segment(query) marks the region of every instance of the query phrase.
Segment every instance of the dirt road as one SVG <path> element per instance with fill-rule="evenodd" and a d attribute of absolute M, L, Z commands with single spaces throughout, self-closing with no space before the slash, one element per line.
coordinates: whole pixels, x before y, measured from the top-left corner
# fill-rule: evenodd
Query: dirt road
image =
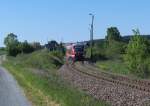
<path fill-rule="evenodd" d="M 14 79 L 10 73 L 7 73 L 9 72 L 0 66 L 0 106 L 31 106 L 31 105 L 27 99 L 26 98 L 23 92 L 20 88 L 17 83 Z"/>

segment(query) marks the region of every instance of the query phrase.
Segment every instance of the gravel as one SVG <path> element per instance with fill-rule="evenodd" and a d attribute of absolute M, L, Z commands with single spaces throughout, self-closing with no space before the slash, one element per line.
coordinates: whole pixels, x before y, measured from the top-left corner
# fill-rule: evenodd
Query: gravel
<path fill-rule="evenodd" d="M 75 87 L 76 87 L 84 91 L 88 94 L 92 95 L 95 98 L 99 100 L 103 100 L 107 102 L 113 106 L 150 106 L 150 95 L 148 92 L 144 92 L 139 90 L 133 89 L 125 86 L 119 85 L 106 81 L 99 79 L 97 79 L 93 77 L 86 75 L 74 70 L 69 70 L 69 69 L 65 64 L 59 71 L 60 76 L 66 81 L 68 82 Z"/>

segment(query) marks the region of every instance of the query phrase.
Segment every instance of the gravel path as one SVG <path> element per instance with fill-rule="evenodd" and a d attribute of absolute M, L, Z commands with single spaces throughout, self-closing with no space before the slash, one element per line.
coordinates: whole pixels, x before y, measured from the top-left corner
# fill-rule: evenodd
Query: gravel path
<path fill-rule="evenodd" d="M 31 105 L 27 99 L 26 98 L 23 92 L 20 88 L 17 83 L 12 76 L 12 75 L 9 74 L 7 70 L 6 70 L 0 66 L 0 106 L 31 106 Z"/>
<path fill-rule="evenodd" d="M 87 75 L 81 73 L 77 71 L 73 71 L 69 70 L 67 66 L 65 64 L 59 71 L 60 75 L 67 81 L 74 86 L 79 88 L 83 90 L 94 97 L 100 100 L 104 100 L 111 104 L 113 106 L 150 106 L 150 94 L 146 92 L 141 91 L 127 87 L 119 85 L 117 85 L 113 83 L 105 81 L 91 77 Z"/>

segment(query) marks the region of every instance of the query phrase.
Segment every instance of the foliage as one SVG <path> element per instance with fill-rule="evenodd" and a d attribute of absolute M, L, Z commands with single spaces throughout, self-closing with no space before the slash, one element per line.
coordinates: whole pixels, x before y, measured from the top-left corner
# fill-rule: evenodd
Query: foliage
<path fill-rule="evenodd" d="M 39 69 L 46 69 L 44 70 L 55 68 L 60 68 L 63 64 L 63 56 L 60 52 L 54 51 L 55 52 L 50 52 L 46 50 L 38 50 L 40 51 L 36 51 L 32 53 L 28 54 L 24 55 L 26 54 L 21 54 L 17 56 L 17 59 L 19 59 L 19 61 L 23 61 L 22 63 L 28 67 L 28 66 L 33 67 L 37 67 Z"/>
<path fill-rule="evenodd" d="M 11 33 L 9 34 L 8 34 L 6 38 L 4 40 L 4 44 L 7 46 L 9 46 L 13 44 L 17 44 L 18 42 L 17 35 L 16 35 L 12 33 Z"/>
<path fill-rule="evenodd" d="M 107 29 L 107 33 L 106 40 L 109 42 L 114 41 L 112 40 L 119 41 L 121 40 L 121 36 L 119 30 L 118 31 L 117 27 L 111 27 Z"/>
<path fill-rule="evenodd" d="M 9 34 L 8 34 L 6 38 L 4 40 L 4 44 L 6 45 L 6 49 L 8 53 L 8 55 L 15 56 L 22 51 L 20 50 L 19 46 L 19 42 L 17 38 L 17 35 L 16 35 L 12 33 L 11 33 Z"/>
<path fill-rule="evenodd" d="M 125 43 L 121 41 L 113 41 L 109 42 L 109 43 L 110 44 L 106 43 L 105 54 L 107 58 L 119 58 L 117 57 L 125 53 L 126 43 Z"/>
<path fill-rule="evenodd" d="M 125 52 L 125 49 L 127 45 L 125 42 L 112 40 L 109 44 L 107 41 L 103 41 L 95 43 L 94 47 L 93 48 L 93 55 L 94 61 L 103 60 L 109 59 L 120 58 L 122 54 L 126 53 Z M 86 51 L 86 57 L 90 57 L 90 48 L 87 48 Z"/>
<path fill-rule="evenodd" d="M 21 47 L 20 48 L 23 54 L 24 53 L 30 53 L 34 51 L 34 48 L 26 41 L 25 41 L 21 43 L 20 44 Z"/>
<path fill-rule="evenodd" d="M 106 41 L 105 46 L 106 44 L 105 48 L 106 46 L 105 53 L 106 57 L 110 58 L 114 58 L 115 57 L 116 59 L 116 56 L 120 56 L 119 55 L 124 53 L 126 45 L 127 44 L 122 41 L 122 38 L 118 29 L 116 28 L 118 27 L 111 27 L 107 29 L 107 35 L 105 41 Z"/>
<path fill-rule="evenodd" d="M 128 66 L 132 73 L 134 73 L 140 76 L 143 76 L 148 75 L 149 71 L 150 71 L 149 67 L 149 63 L 148 58 L 149 60 L 150 47 L 149 49 L 150 45 L 150 42 L 146 39 L 141 36 L 140 35 L 139 30 L 133 30 L 134 34 L 134 35 L 130 41 L 127 47 L 125 58 L 125 60 Z"/>
<path fill-rule="evenodd" d="M 16 56 L 21 53 L 30 53 L 34 51 L 34 49 L 27 41 L 21 42 L 18 41 L 17 37 L 18 36 L 12 33 L 10 33 L 10 35 L 9 33 L 5 39 L 4 38 L 4 43 L 6 46 L 6 48 L 8 55 L 12 56 Z"/>
<path fill-rule="evenodd" d="M 103 41 L 95 43 L 94 44 L 94 45 L 92 49 L 93 51 L 93 61 L 103 60 L 106 59 L 105 54 L 104 50 L 105 52 L 105 42 Z M 86 58 L 90 58 L 91 54 L 91 50 L 90 52 L 91 48 L 87 47 L 89 48 L 86 48 L 85 52 L 86 50 Z"/>

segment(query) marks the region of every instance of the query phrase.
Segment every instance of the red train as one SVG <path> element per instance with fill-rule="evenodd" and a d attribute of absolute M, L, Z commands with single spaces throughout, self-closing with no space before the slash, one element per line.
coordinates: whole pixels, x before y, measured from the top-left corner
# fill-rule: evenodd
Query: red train
<path fill-rule="evenodd" d="M 80 44 L 72 44 L 68 46 L 66 46 L 66 62 L 70 64 L 72 64 L 76 61 L 84 61 L 84 45 Z"/>

